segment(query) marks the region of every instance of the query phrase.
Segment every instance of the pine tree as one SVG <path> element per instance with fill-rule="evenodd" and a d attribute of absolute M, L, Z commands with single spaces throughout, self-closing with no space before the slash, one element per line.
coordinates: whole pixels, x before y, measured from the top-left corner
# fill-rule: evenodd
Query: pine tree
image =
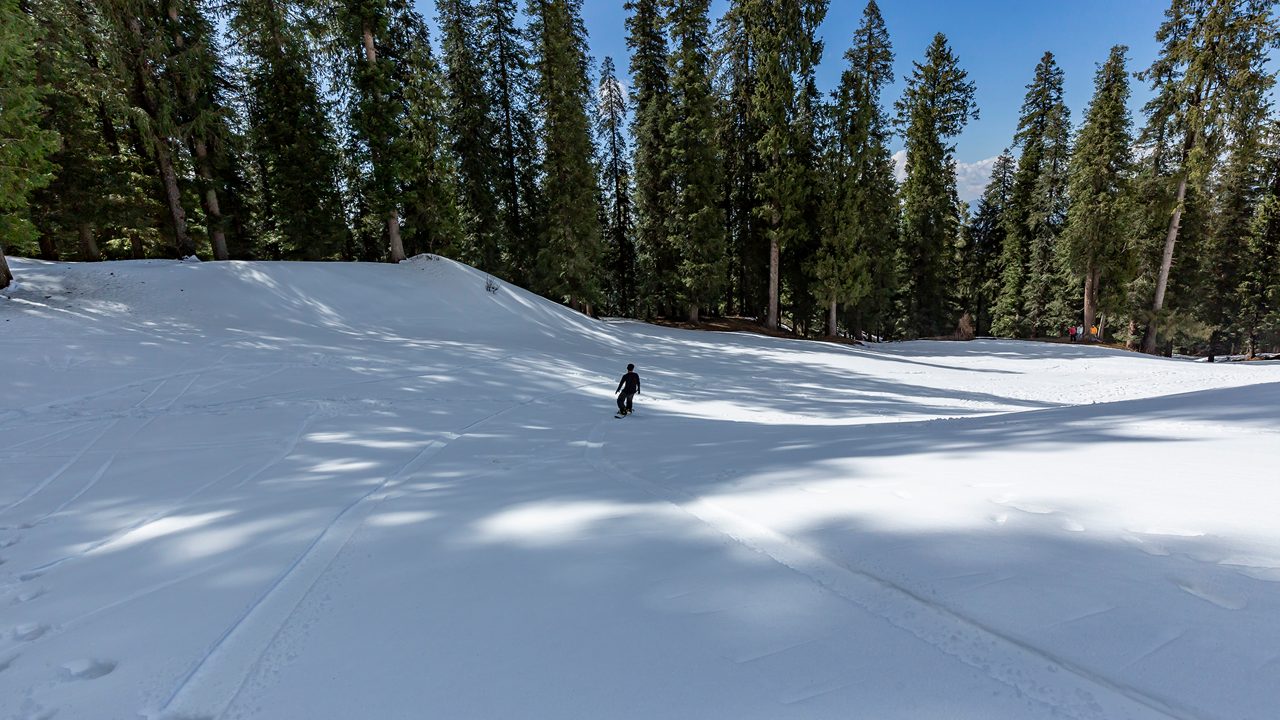
<path fill-rule="evenodd" d="M 1126 47 L 1117 45 L 1095 75 L 1095 92 L 1076 140 L 1070 163 L 1069 191 L 1070 201 L 1067 223 L 1061 239 L 1061 255 L 1078 287 L 1083 286 L 1083 326 L 1088 333 L 1097 323 L 1101 284 L 1104 278 L 1118 287 L 1125 283 L 1127 243 L 1132 229 L 1130 184 L 1132 172 L 1132 150 L 1131 122 L 1127 109 L 1129 95 L 1128 76 L 1125 66 Z"/>
<path fill-rule="evenodd" d="M 1263 333 L 1280 331 L 1280 155 L 1272 146 L 1268 172 L 1269 186 L 1266 193 L 1257 204 L 1243 250 L 1241 269 L 1236 288 L 1237 323 L 1244 337 L 1247 355 L 1251 359 L 1257 356 L 1260 338 Z M 1272 127 L 1273 143 L 1276 129 Z"/>
<path fill-rule="evenodd" d="M 617 78 L 613 59 L 607 56 L 601 65 L 599 90 L 600 106 L 596 126 L 601 152 L 601 185 L 604 195 L 602 204 L 604 236 L 607 257 L 604 290 L 608 311 L 625 316 L 634 316 L 636 309 L 636 257 L 632 234 L 634 224 L 631 194 L 631 173 L 625 133 L 627 99 L 625 90 Z"/>
<path fill-rule="evenodd" d="M 716 142 L 714 104 L 709 73 L 708 0 L 674 0 L 669 17 L 675 47 L 669 63 L 672 83 L 672 105 L 673 117 L 668 136 L 671 158 L 671 172 L 674 176 L 676 212 L 669 218 L 668 232 L 680 254 L 679 280 L 689 320 L 697 323 L 701 309 L 708 309 L 718 300 L 724 279 L 725 231 L 719 197 L 721 169 Z"/>
<path fill-rule="evenodd" d="M 53 181 L 31 195 L 31 217 L 39 229 L 42 256 L 55 256 L 63 239 L 73 238 L 79 246 L 78 257 L 83 260 L 102 260 L 105 243 L 117 232 L 135 232 L 150 226 L 156 209 L 133 176 L 144 174 L 143 162 L 126 143 L 122 144 L 117 129 L 126 106 L 119 78 L 104 70 L 101 49 L 102 22 L 92 8 L 76 0 L 47 0 L 32 5 L 31 14 L 38 27 L 36 51 L 39 78 L 47 92 L 42 99 L 47 111 L 41 124 L 61 137 L 60 147 L 48 157 L 55 167 Z"/>
<path fill-rule="evenodd" d="M 586 32 L 581 19 L 581 0 L 530 0 L 530 36 L 535 40 L 533 57 L 536 70 L 535 105 L 541 109 L 544 149 L 541 195 L 546 199 L 544 237 L 537 259 L 534 287 L 540 293 L 590 312 L 602 299 L 600 274 L 603 251 L 599 229 L 599 194 L 588 110 L 590 99 Z"/>
<path fill-rule="evenodd" d="M 369 226 L 383 230 L 390 262 L 398 262 L 406 258 L 401 230 L 400 191 L 411 160 L 402 150 L 405 127 L 404 80 L 411 69 L 403 67 L 403 58 L 388 57 L 386 53 L 396 29 L 393 24 L 413 13 L 405 5 L 410 0 L 351 0 L 334 6 L 328 25 L 336 35 L 333 39 L 350 92 L 347 110 L 351 141 L 351 155 L 358 172 L 361 214 L 372 221 Z"/>
<path fill-rule="evenodd" d="M 900 279 L 900 325 L 904 335 L 927 336 L 949 332 L 955 326 L 948 283 L 953 274 L 950 265 L 959 227 L 955 181 L 954 145 L 946 142 L 959 134 L 970 119 L 979 116 L 974 100 L 975 86 L 960 67 L 943 34 L 938 33 L 927 50 L 924 63 L 916 62 L 904 94 L 897 104 L 899 126 L 905 130 L 906 176 L 902 189 L 903 205 L 901 240 L 898 256 Z"/>
<path fill-rule="evenodd" d="M 1073 320 L 1073 314 L 1066 310 L 1066 281 L 1057 258 L 1056 246 L 1066 218 L 1067 204 L 1067 166 L 1069 159 L 1069 113 L 1063 101 L 1063 75 L 1051 53 L 1046 52 L 1037 66 L 1033 81 L 1028 85 L 1014 142 L 1021 150 L 1014 184 L 1012 205 L 1006 219 L 1009 223 L 1002 258 L 1005 280 L 997 306 L 994 330 L 997 334 L 1037 336 L 1050 327 Z"/>
<path fill-rule="evenodd" d="M 272 259 L 312 260 L 337 258 L 348 235 L 338 183 L 339 156 L 328 108 L 321 99 L 312 49 L 292 11 L 294 3 L 277 0 L 233 0 L 227 7 L 231 13 L 229 27 L 238 49 L 246 94 L 247 140 L 251 152 L 254 189 L 258 199 L 254 220 L 257 227 L 259 255 Z"/>
<path fill-rule="evenodd" d="M 461 229 L 455 201 L 456 187 L 454 167 L 443 130 L 446 111 L 442 74 L 434 55 L 425 21 L 409 4 L 394 3 L 384 55 L 393 62 L 393 100 L 402 106 L 402 126 L 392 145 L 392 151 L 398 155 L 402 170 L 398 185 L 404 223 L 404 243 L 407 255 L 453 248 L 461 241 Z"/>
<path fill-rule="evenodd" d="M 1189 196 L 1201 195 L 1218 167 L 1228 133 L 1229 109 L 1243 95 L 1274 84 L 1275 73 L 1266 70 L 1269 51 L 1276 47 L 1280 21 L 1273 14 L 1273 3 L 1262 0 L 1173 0 L 1155 37 L 1161 45 L 1160 55 L 1140 77 L 1151 82 L 1155 96 L 1146 104 L 1147 123 L 1141 138 L 1156 158 L 1152 165 L 1165 170 L 1152 181 L 1167 181 L 1172 198 L 1153 192 L 1156 207 L 1172 203 L 1159 264 L 1155 267 L 1150 307 L 1141 341 L 1142 352 L 1155 353 L 1170 275 Z"/>
<path fill-rule="evenodd" d="M 530 105 L 533 79 L 528 50 L 516 20 L 518 13 L 515 0 L 481 0 L 476 8 L 477 19 L 476 26 L 489 112 L 487 127 L 493 132 L 492 149 L 494 166 L 489 173 L 500 219 L 500 244 L 504 251 L 504 265 L 515 278 L 532 276 L 543 230 L 536 223 L 542 213 L 537 184 L 537 142 L 534 117 Z"/>
<path fill-rule="evenodd" d="M 1275 150 L 1269 144 L 1275 140 L 1268 135 L 1276 129 L 1268 120 L 1271 111 L 1270 92 L 1274 84 L 1270 77 L 1261 77 L 1262 82 L 1243 89 L 1228 108 L 1229 145 L 1222 171 L 1210 180 L 1212 188 L 1211 216 L 1202 251 L 1195 253 L 1200 281 L 1194 295 L 1198 300 L 1198 316 L 1212 327 L 1209 342 L 1209 354 L 1211 361 L 1225 339 L 1246 339 L 1232 336 L 1244 330 L 1234 325 L 1240 311 L 1237 287 L 1240 276 L 1251 269 L 1246 250 L 1253 236 L 1254 217 L 1260 203 L 1268 192 L 1269 153 Z"/>
<path fill-rule="evenodd" d="M 748 0 L 744 5 L 751 45 L 755 52 L 752 116 L 763 131 L 755 143 L 761 166 L 755 178 L 756 216 L 763 221 L 765 237 L 769 240 L 769 295 L 765 327 L 778 328 L 782 252 L 790 242 L 806 237 L 808 211 L 812 210 L 813 198 L 808 169 L 799 157 L 810 151 L 815 128 L 811 114 L 804 112 L 805 99 L 812 96 L 811 75 L 821 57 L 822 45 L 815 38 L 816 29 L 825 15 L 826 0 Z"/>
<path fill-rule="evenodd" d="M 59 137 L 55 132 L 41 128 L 41 90 L 37 85 L 33 38 L 38 30 L 29 15 L 20 7 L 18 0 L 0 0 L 0 138 L 5 139 L 0 145 L 0 288 L 8 287 L 12 279 L 11 271 L 4 257 L 6 245 L 29 241 L 36 234 L 28 216 L 28 205 L 31 192 L 51 181 L 53 167 L 46 157 L 58 147 Z"/>
<path fill-rule="evenodd" d="M 458 169 L 458 203 L 465 239 L 459 249 L 458 259 L 493 273 L 501 272 L 502 240 L 498 217 L 499 205 L 493 176 L 499 163 L 493 144 L 496 129 L 493 125 L 493 100 L 489 93 L 479 41 L 475 4 L 467 0 L 443 0 L 437 4 L 441 32 L 447 94 L 447 123 L 452 152 Z"/>
<path fill-rule="evenodd" d="M 224 177 L 235 172 L 227 163 L 232 133 L 229 124 L 231 112 L 226 98 L 228 82 L 212 24 L 200 3 L 193 0 L 169 0 L 165 3 L 166 29 L 171 38 L 171 47 L 164 66 L 163 78 L 173 86 L 170 95 L 175 101 L 180 141 L 186 146 L 194 166 L 204 218 L 205 231 L 215 260 L 229 260 L 221 197 L 225 197 L 228 184 Z"/>
<path fill-rule="evenodd" d="M 768 303 L 768 241 L 763 234 L 763 224 L 757 216 L 757 178 L 761 165 L 757 147 L 761 134 L 760 126 L 751 107 L 755 91 L 755 53 L 752 44 L 753 31 L 749 0 L 732 0 L 729 8 L 720 19 L 717 26 L 717 54 L 720 67 L 718 90 L 722 99 L 719 114 L 719 141 L 724 161 L 724 197 L 727 249 L 728 304 L 731 309 L 751 315 L 764 314 Z"/>
<path fill-rule="evenodd" d="M 635 239 L 641 315 L 648 316 L 674 309 L 678 296 L 678 255 L 667 233 L 667 221 L 676 213 L 668 141 L 673 116 L 665 17 L 660 0 L 632 0 L 627 3 L 627 44 L 631 51 L 631 70 L 634 106 L 632 128 L 635 147 L 636 220 Z"/>
<path fill-rule="evenodd" d="M 182 100 L 173 84 L 160 73 L 174 49 L 168 14 L 157 4 L 140 0 L 101 0 L 96 7 L 101 11 L 104 22 L 105 55 L 111 70 L 129 89 L 128 102 L 137 111 L 130 113 L 130 130 L 141 154 L 148 155 L 158 175 L 159 194 L 166 209 L 174 248 L 180 257 L 194 255 L 198 248 L 190 235 L 180 176 L 185 174 L 182 151 Z"/>
<path fill-rule="evenodd" d="M 836 335 L 838 303 L 855 309 L 856 330 L 872 328 L 882 334 L 893 287 L 892 245 L 897 229 L 897 201 L 892 158 L 887 146 L 890 135 L 889 120 L 879 103 L 882 90 L 892 82 L 893 50 L 877 4 L 872 0 L 867 5 L 850 49 L 845 53 L 846 67 L 834 96 L 832 136 L 830 140 L 828 221 L 816 267 L 822 301 L 828 304 L 828 335 Z"/>
<path fill-rule="evenodd" d="M 1008 224 L 1006 216 L 1011 204 L 1017 162 L 1007 148 L 994 162 L 990 179 L 965 230 L 966 272 L 960 281 L 966 292 L 965 311 L 972 314 L 976 335 L 986 335 L 991 331 L 992 313 L 1001 285 L 1000 261 L 1006 240 Z"/>

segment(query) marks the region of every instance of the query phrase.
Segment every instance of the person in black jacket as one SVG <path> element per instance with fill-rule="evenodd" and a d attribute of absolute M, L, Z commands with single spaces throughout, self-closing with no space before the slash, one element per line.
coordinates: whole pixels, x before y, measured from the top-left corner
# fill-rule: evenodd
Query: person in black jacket
<path fill-rule="evenodd" d="M 628 364 L 626 373 L 621 379 L 615 392 L 617 395 L 618 415 L 626 415 L 631 413 L 633 396 L 640 392 L 640 380 L 638 374 L 634 372 L 634 364 Z"/>

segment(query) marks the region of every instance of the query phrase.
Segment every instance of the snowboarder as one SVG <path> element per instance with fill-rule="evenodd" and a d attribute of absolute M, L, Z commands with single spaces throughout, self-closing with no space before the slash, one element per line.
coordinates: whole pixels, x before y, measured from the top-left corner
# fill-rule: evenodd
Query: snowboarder
<path fill-rule="evenodd" d="M 622 417 L 631 413 L 633 396 L 640 392 L 640 378 L 634 371 L 634 364 L 627 364 L 627 372 L 621 379 L 615 392 L 617 395 L 618 413 L 616 417 Z"/>

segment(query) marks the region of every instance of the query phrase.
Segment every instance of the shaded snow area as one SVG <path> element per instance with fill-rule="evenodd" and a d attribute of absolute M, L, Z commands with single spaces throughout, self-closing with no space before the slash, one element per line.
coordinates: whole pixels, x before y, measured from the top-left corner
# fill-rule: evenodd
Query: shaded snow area
<path fill-rule="evenodd" d="M 0 303 L 0 718 L 113 719 L 757 719 L 976 720 L 1273 719 L 1280 708 L 1280 364 L 1207 364 L 1072 345 L 1006 341 L 918 342 L 859 347 L 591 320 L 505 284 L 488 293 L 485 275 L 447 260 L 421 257 L 400 265 L 125 262 L 79 265 L 13 261 L 17 282 Z M 633 416 L 615 420 L 612 391 L 630 361 L 644 382 Z"/>

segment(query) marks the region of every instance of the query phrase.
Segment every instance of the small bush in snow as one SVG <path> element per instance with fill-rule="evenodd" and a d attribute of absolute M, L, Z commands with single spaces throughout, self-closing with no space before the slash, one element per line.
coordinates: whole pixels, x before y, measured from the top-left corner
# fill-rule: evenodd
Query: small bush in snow
<path fill-rule="evenodd" d="M 485 287 L 486 291 L 492 294 L 496 294 L 500 287 L 499 283 L 495 279 L 491 277 L 487 277 Z"/>

